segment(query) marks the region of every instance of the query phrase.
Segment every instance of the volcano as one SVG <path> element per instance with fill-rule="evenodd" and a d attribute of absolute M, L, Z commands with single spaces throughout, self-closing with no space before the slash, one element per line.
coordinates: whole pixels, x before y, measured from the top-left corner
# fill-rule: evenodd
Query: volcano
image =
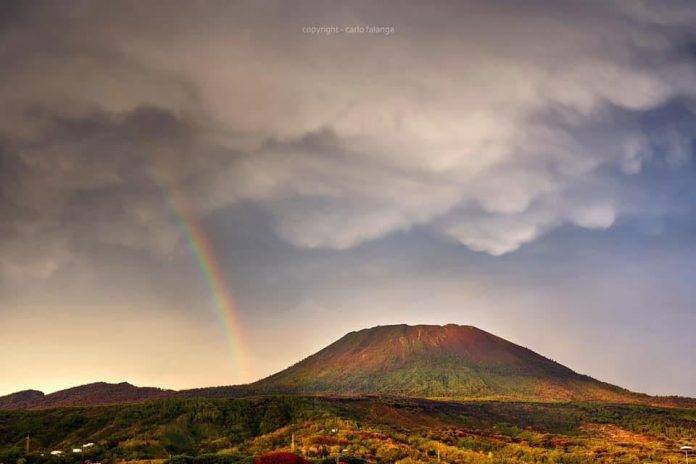
<path fill-rule="evenodd" d="M 639 401 L 643 396 L 578 373 L 535 352 L 474 327 L 449 324 L 444 326 L 430 325 L 402 325 L 380 326 L 349 333 L 334 343 L 283 371 L 248 386 L 251 391 L 264 394 L 288 393 L 293 394 L 368 394 L 436 398 L 469 399 L 499 399 L 545 401 L 586 401 L 628 402 Z"/>

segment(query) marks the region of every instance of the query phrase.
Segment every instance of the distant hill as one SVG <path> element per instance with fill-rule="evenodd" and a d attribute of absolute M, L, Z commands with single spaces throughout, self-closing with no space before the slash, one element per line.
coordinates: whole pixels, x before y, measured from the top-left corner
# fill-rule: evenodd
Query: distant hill
<path fill-rule="evenodd" d="M 25 390 L 0 397 L 0 409 L 26 409 L 31 408 L 42 401 L 45 396 L 43 392 L 35 390 Z"/>
<path fill-rule="evenodd" d="M 11 394 L 0 398 L 0 409 L 41 409 L 71 406 L 90 406 L 141 402 L 147 400 L 161 398 L 173 395 L 175 391 L 149 387 L 137 387 L 126 382 L 118 383 L 111 383 L 97 382 L 59 391 L 46 395 L 39 391 L 29 390 Z"/>
<path fill-rule="evenodd" d="M 696 400 L 682 397 L 656 397 L 635 393 L 576 372 L 535 352 L 474 327 L 449 324 L 444 326 L 428 325 L 401 325 L 381 326 L 349 333 L 334 343 L 294 365 L 269 377 L 247 385 L 213 387 L 177 391 L 146 387 L 137 387 L 127 383 L 110 384 L 101 382 L 81 386 L 46 395 L 33 389 L 0 397 L 0 409 L 42 409 L 69 406 L 87 406 L 138 402 L 167 397 L 190 398 L 224 398 L 282 394 L 311 395 L 380 395 L 422 398 L 464 400 L 557 401 L 586 401 L 616 403 L 636 403 L 676 407 L 696 408 Z"/>
<path fill-rule="evenodd" d="M 649 398 L 575 372 L 530 350 L 474 327 L 449 324 L 444 326 L 424 325 L 411 326 L 403 325 L 382 326 L 349 333 L 334 343 L 285 370 L 250 385 L 251 389 L 259 393 L 377 394 L 432 398 L 501 399 L 545 401 L 578 401 L 637 402 Z"/>

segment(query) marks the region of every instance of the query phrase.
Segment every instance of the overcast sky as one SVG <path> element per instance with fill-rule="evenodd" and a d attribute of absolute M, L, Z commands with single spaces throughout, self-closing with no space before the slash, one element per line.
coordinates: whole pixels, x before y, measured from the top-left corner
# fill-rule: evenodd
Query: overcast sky
<path fill-rule="evenodd" d="M 614 2 L 187 2 L 1 2 L 0 11 L 0 394 L 32 387 L 48 391 L 99 380 L 178 388 L 247 382 L 289 366 L 351 330 L 387 323 L 471 324 L 525 346 L 585 374 L 641 392 L 696 396 L 695 343 L 696 214 L 696 6 L 693 2 L 636 1 Z M 241 335 L 253 372 L 244 374 L 229 342 L 200 268 L 185 238 L 172 191 L 201 224 L 236 303 Z"/>

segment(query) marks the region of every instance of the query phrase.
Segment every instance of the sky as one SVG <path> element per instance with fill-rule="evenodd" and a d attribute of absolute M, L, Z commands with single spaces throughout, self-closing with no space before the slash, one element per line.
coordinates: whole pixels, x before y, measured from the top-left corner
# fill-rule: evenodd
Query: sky
<path fill-rule="evenodd" d="M 3 2 L 0 6 L 0 395 L 32 387 L 47 392 L 95 381 L 121 382 L 178 389 L 249 382 L 287 367 L 352 330 L 384 324 L 470 324 L 530 348 L 577 371 L 643 393 L 695 396 L 696 264 L 696 4 L 686 1 L 554 2 L 550 1 L 380 2 L 296 1 L 233 2 L 175 0 L 146 2 Z"/>

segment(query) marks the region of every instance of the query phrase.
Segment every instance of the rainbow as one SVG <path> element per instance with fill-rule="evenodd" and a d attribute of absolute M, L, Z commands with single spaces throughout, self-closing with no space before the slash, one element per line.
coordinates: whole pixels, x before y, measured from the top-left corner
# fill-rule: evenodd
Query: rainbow
<path fill-rule="evenodd" d="M 243 341 L 242 332 L 237 316 L 236 304 L 216 257 L 214 247 L 207 235 L 199 219 L 194 213 L 183 195 L 179 193 L 173 188 L 168 188 L 166 183 L 161 181 L 161 177 L 153 174 L 153 179 L 163 196 L 170 209 L 174 214 L 190 251 L 195 259 L 202 275 L 211 294 L 217 316 L 223 328 L 230 351 L 241 371 L 242 376 L 245 381 L 251 379 L 252 373 L 248 355 Z"/>

